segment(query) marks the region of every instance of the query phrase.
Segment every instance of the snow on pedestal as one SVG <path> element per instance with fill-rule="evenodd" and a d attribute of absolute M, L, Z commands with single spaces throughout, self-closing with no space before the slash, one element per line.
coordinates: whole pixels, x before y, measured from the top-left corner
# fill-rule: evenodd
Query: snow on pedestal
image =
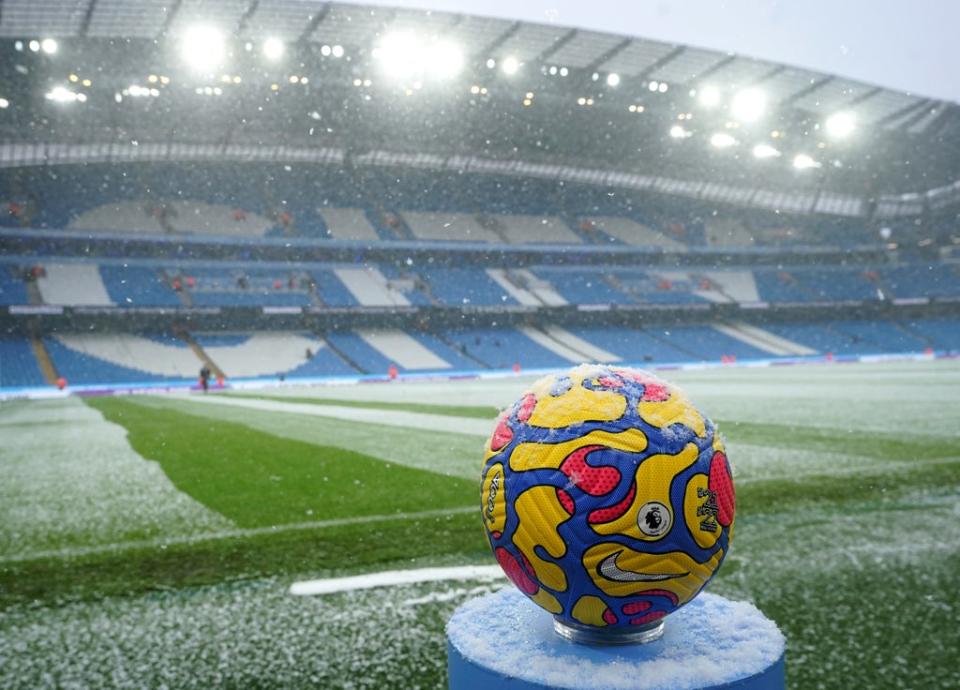
<path fill-rule="evenodd" d="M 468 602 L 458 608 L 447 625 L 449 690 L 554 688 L 628 690 L 681 690 L 697 688 L 735 688 L 739 690 L 783 690 L 785 639 L 777 626 L 752 605 L 705 593 L 666 619 L 664 637 L 648 644 L 623 646 L 590 646 L 572 643 L 555 634 L 552 617 L 513 588 L 509 588 Z"/>

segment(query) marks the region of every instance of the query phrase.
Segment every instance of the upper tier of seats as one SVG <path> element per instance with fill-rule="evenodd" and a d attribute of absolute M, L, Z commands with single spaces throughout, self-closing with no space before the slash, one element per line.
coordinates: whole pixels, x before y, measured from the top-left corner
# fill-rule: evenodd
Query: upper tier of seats
<path fill-rule="evenodd" d="M 960 296 L 960 264 L 908 264 L 874 269 L 861 267 L 798 267 L 714 270 L 641 268 L 620 266 L 535 266 L 528 268 L 486 268 L 478 266 L 406 266 L 359 264 L 344 265 L 216 264 L 149 262 L 131 263 L 105 262 L 100 265 L 64 260 L 36 264 L 0 263 L 0 305 L 36 303 L 73 306 L 117 305 L 135 307 L 220 306 L 279 307 L 330 306 L 487 305 L 559 306 L 569 304 L 631 304 L 756 303 L 808 303 Z"/>
<path fill-rule="evenodd" d="M 0 170 L 0 199 L 11 199 L 13 211 L 0 215 L 0 225 L 171 235 L 209 234 L 251 238 L 276 235 L 373 243 L 388 240 L 461 241 L 516 244 L 603 245 L 622 244 L 685 252 L 689 247 L 715 245 L 727 246 L 809 244 L 849 246 L 879 243 L 877 231 L 862 220 L 821 217 L 789 217 L 784 214 L 713 205 L 651 192 L 639 192 L 531 178 L 502 179 L 480 174 L 442 174 L 407 169 L 402 176 L 388 170 L 358 171 L 323 165 L 223 164 L 194 162 L 188 165 L 173 163 L 109 164 Z"/>

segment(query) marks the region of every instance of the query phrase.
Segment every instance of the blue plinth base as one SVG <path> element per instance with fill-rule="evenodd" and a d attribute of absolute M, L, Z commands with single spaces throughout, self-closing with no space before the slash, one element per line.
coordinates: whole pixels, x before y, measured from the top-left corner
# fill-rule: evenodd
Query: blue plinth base
<path fill-rule="evenodd" d="M 447 627 L 449 690 L 488 690 L 495 687 L 516 690 L 563 688 L 590 690 L 685 690 L 715 688 L 743 690 L 783 690 L 785 681 L 784 639 L 777 626 L 752 605 L 705 593 L 666 619 L 664 636 L 649 644 L 622 646 L 590 646 L 569 642 L 554 632 L 552 617 L 512 587 L 465 603 L 454 613 Z"/>

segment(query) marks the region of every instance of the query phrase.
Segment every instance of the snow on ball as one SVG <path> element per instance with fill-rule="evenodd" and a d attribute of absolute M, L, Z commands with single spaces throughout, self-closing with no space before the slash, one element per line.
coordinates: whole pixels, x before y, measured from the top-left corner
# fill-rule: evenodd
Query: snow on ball
<path fill-rule="evenodd" d="M 583 364 L 568 372 L 540 378 L 516 403 L 502 413 L 486 446 L 481 483 L 482 520 L 496 559 L 512 582 L 529 598 L 567 624 L 627 631 L 633 626 L 650 626 L 693 599 L 710 581 L 728 551 L 733 532 L 735 497 L 728 461 L 715 425 L 698 411 L 680 390 L 642 370 Z"/>

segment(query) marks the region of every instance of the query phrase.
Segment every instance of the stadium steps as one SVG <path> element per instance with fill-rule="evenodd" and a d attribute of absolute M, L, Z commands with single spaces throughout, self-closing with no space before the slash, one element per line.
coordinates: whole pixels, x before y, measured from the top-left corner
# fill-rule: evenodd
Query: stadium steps
<path fill-rule="evenodd" d="M 649 328 L 639 329 L 650 339 L 675 350 L 690 358 L 691 361 L 697 361 L 708 357 L 705 353 L 697 352 L 685 346 L 682 342 L 678 342 L 668 337 L 662 335 L 658 335 L 656 331 Z"/>
<path fill-rule="evenodd" d="M 175 277 L 170 275 L 165 269 L 160 269 L 161 276 L 167 285 L 177 296 L 183 306 L 188 307 L 193 307 L 193 301 L 192 297 L 184 285 L 181 286 L 181 290 L 175 290 L 173 286 L 173 281 Z"/>
<path fill-rule="evenodd" d="M 480 368 L 487 369 L 492 369 L 491 365 L 474 356 L 465 345 L 456 343 L 447 337 L 442 333 L 434 333 L 433 336 L 438 340 L 452 349 L 458 352 L 466 359 L 477 364 Z"/>
<path fill-rule="evenodd" d="M 816 350 L 763 329 L 741 322 L 732 322 L 730 323 L 716 323 L 712 326 L 717 330 L 729 336 L 770 354 L 780 356 L 817 355 Z"/>
<path fill-rule="evenodd" d="M 481 214 L 476 217 L 477 222 L 484 228 L 494 234 L 503 244 L 510 244 L 510 240 L 505 229 L 498 219 L 492 216 L 484 214 Z"/>
<path fill-rule="evenodd" d="M 636 302 L 643 301 L 639 299 L 634 290 L 623 284 L 617 276 L 609 273 L 604 273 L 602 277 L 604 281 L 611 289 L 628 297 L 631 301 Z"/>
<path fill-rule="evenodd" d="M 893 321 L 892 324 L 899 332 L 919 342 L 925 348 L 929 348 L 936 349 L 936 343 L 924 333 L 912 330 L 899 321 Z"/>
<path fill-rule="evenodd" d="M 439 356 L 423 344 L 402 330 L 396 329 L 358 329 L 354 332 L 367 344 L 388 360 L 407 370 L 421 370 L 452 369 L 451 364 Z"/>
<path fill-rule="evenodd" d="M 390 287 L 386 278 L 379 269 L 372 267 L 364 268 L 335 268 L 333 272 L 340 281 L 360 304 L 364 306 L 409 306 L 410 302 L 402 293 Z"/>
<path fill-rule="evenodd" d="M 486 273 L 513 298 L 522 305 L 531 306 L 562 306 L 568 304 L 567 300 L 547 281 L 536 276 L 528 269 L 486 269 Z"/>
<path fill-rule="evenodd" d="M 51 385 L 56 385 L 60 375 L 50 355 L 41 338 L 32 333 L 30 340 L 31 348 L 36 359 L 40 370 L 46 382 Z"/>
<path fill-rule="evenodd" d="M 552 325 L 543 329 L 547 335 L 568 348 L 583 355 L 583 361 L 605 363 L 612 363 L 622 361 L 620 356 L 597 346 L 567 330 L 558 326 Z"/>
<path fill-rule="evenodd" d="M 323 332 L 315 332 L 327 348 L 333 353 L 342 361 L 357 372 L 361 374 L 369 374 L 370 372 L 349 356 L 340 348 Z"/>
<path fill-rule="evenodd" d="M 187 331 L 182 331 L 176 334 L 182 340 L 187 343 L 190 348 L 200 361 L 207 365 L 211 370 L 216 378 L 226 379 L 224 371 L 213 360 L 196 340 Z"/>
<path fill-rule="evenodd" d="M 527 326 L 522 326 L 517 329 L 535 343 L 572 363 L 577 364 L 587 361 L 591 361 L 594 359 L 573 345 L 577 342 L 587 344 L 583 340 L 565 331 L 566 335 L 571 336 L 565 342 L 550 334 L 535 327 Z"/>
<path fill-rule="evenodd" d="M 43 305 L 43 299 L 36 281 L 31 280 L 29 281 L 25 281 L 27 297 L 29 305 Z"/>

